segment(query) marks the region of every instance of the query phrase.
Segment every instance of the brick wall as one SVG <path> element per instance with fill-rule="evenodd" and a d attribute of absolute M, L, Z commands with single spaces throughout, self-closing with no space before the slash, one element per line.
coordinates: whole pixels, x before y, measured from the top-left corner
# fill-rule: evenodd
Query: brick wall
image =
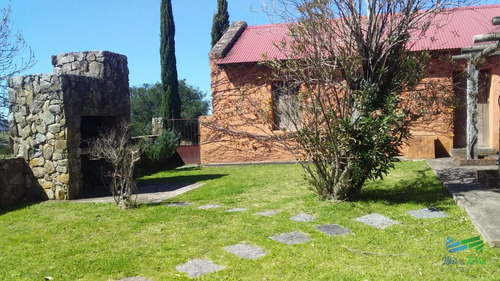
<path fill-rule="evenodd" d="M 215 163 L 293 161 L 294 157 L 278 142 L 269 140 L 266 136 L 270 133 L 271 125 L 263 120 L 271 98 L 271 87 L 266 77 L 268 71 L 266 67 L 252 64 L 225 65 L 222 69 L 211 60 L 213 116 L 200 118 L 200 132 L 201 160 L 202 164 Z"/>
<path fill-rule="evenodd" d="M 276 161 L 291 161 L 295 158 L 280 145 L 266 140 L 259 140 L 244 134 L 264 135 L 270 131 L 270 124 L 265 124 L 257 111 L 265 112 L 271 98 L 271 82 L 266 78 L 269 70 L 265 67 L 254 63 L 236 64 L 218 66 L 212 56 L 211 63 L 212 93 L 213 103 L 213 116 L 200 118 L 201 128 L 201 164 L 216 163 Z M 454 98 L 453 87 L 453 72 L 461 70 L 463 66 L 446 59 L 451 54 L 438 54 L 431 59 L 422 83 L 431 90 L 408 93 L 405 101 L 416 108 L 424 106 L 426 110 L 426 115 L 412 123 L 411 131 L 413 136 L 401 150 L 402 154 L 411 158 L 431 158 L 449 155 L 450 151 L 453 147 L 453 111 L 451 107 Z M 490 147 L 498 147 L 498 122 L 499 110 L 497 102 L 500 90 L 500 69 L 498 56 L 488 60 L 481 68 L 492 69 L 490 96 Z M 412 95 L 416 94 L 428 97 L 425 104 L 416 104 Z"/>

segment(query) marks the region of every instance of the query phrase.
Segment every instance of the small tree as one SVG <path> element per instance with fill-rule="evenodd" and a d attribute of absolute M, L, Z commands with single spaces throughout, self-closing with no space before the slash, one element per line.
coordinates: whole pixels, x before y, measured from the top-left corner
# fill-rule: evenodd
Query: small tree
<path fill-rule="evenodd" d="M 410 122 L 426 113 L 427 102 L 433 101 L 432 96 L 436 94 L 431 85 L 421 84 L 429 57 L 425 52 L 416 53 L 410 51 L 412 43 L 411 38 L 418 38 L 425 34 L 433 23 L 436 13 L 445 13 L 444 9 L 460 5 L 459 1 L 443 0 L 282 0 L 285 9 L 279 12 L 287 19 L 293 21 L 289 26 L 290 40 L 281 42 L 276 46 L 287 56 L 287 60 L 273 60 L 268 64 L 273 71 L 273 80 L 284 81 L 283 86 L 286 92 L 298 88 L 300 93 L 290 102 L 299 105 L 275 109 L 290 122 L 292 129 L 279 138 L 293 140 L 284 142 L 298 157 L 306 172 L 311 185 L 320 197 L 336 200 L 354 200 L 367 179 L 381 178 L 393 165 L 393 158 L 399 154 L 399 148 L 410 135 Z"/>
<path fill-rule="evenodd" d="M 263 99 L 259 87 L 239 87 L 235 89 L 236 95 L 226 94 L 227 98 L 235 102 L 241 101 L 243 105 L 231 104 L 236 110 L 230 118 L 237 116 L 255 129 L 243 132 L 234 124 L 224 123 L 228 116 L 222 116 L 212 124 L 206 124 L 214 130 L 214 135 L 222 134 L 254 139 L 264 147 L 270 143 L 280 143 L 293 154 L 303 167 L 311 187 L 321 198 L 336 201 L 355 200 L 366 180 L 380 178 L 392 168 L 394 159 L 399 153 L 399 149 L 410 135 L 411 122 L 433 112 L 426 109 L 442 108 L 440 103 L 453 89 L 422 81 L 430 56 L 425 52 L 411 52 L 412 43 L 417 38 L 422 38 L 432 25 L 446 24 L 433 22 L 437 13 L 447 13 L 444 9 L 462 4 L 456 0 L 279 0 L 274 2 L 277 10 L 269 12 L 281 17 L 288 28 L 287 37 L 274 45 L 280 52 L 280 59 L 265 58 L 260 65 L 267 66 L 265 77 L 273 84 L 272 98 Z M 213 102 L 226 102 L 221 99 Z"/>
<path fill-rule="evenodd" d="M 171 0 L 161 0 L 161 24 L 160 28 L 161 32 L 160 53 L 161 61 L 161 82 L 163 90 L 162 103 L 162 109 L 163 117 L 177 119 L 181 117 L 181 101 L 179 96 L 178 75 L 177 76 L 175 49 L 175 27 L 172 8 Z"/>
<path fill-rule="evenodd" d="M 127 209 L 135 206 L 137 189 L 133 176 L 136 163 L 140 160 L 140 150 L 138 145 L 131 143 L 130 134 L 130 123 L 123 122 L 114 129 L 105 131 L 100 133 L 99 137 L 95 139 L 87 140 L 89 144 L 89 154 L 92 160 L 104 159 L 111 165 L 113 170 L 107 172 L 105 176 L 111 178 L 110 190 L 116 202 L 121 209 Z"/>
<path fill-rule="evenodd" d="M 211 47 L 214 47 L 215 45 L 223 35 L 225 31 L 229 28 L 229 20 L 228 5 L 227 0 L 217 0 L 217 12 L 214 14 L 213 19 L 212 29 L 211 36 Z"/>
<path fill-rule="evenodd" d="M 9 77 L 17 75 L 33 66 L 36 62 L 34 55 L 30 48 L 26 44 L 20 31 L 14 33 L 13 29 L 13 25 L 10 20 L 11 10 L 11 4 L 9 0 L 9 4 L 6 8 L 2 9 L 2 16 L 0 20 L 0 127 L 8 127 L 8 123 L 2 111 L 7 109 L 9 105 L 7 94 L 6 83 Z M 22 55 L 27 48 L 30 50 L 28 56 L 16 62 L 16 58 Z"/>

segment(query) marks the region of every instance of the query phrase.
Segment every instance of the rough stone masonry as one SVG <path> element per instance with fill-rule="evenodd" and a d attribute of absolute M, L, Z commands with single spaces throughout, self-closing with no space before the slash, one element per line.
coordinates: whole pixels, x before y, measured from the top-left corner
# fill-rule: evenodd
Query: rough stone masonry
<path fill-rule="evenodd" d="M 60 54 L 52 57 L 54 73 L 13 77 L 8 81 L 9 105 L 9 127 L 13 157 L 23 157 L 28 163 L 35 177 L 43 188 L 48 198 L 61 200 L 78 198 L 83 191 L 82 154 L 82 129 L 86 126 L 97 126 L 96 120 L 111 120 L 113 124 L 129 119 L 130 107 L 127 58 L 122 55 L 105 51 L 92 51 Z M 86 120 L 93 120 L 92 124 L 85 124 Z"/>

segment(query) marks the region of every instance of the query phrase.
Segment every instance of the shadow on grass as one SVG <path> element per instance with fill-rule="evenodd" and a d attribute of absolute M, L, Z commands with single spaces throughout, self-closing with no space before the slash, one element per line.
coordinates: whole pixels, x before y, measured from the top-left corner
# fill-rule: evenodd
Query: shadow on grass
<path fill-rule="evenodd" d="M 376 181 L 368 182 L 366 187 L 361 192 L 358 200 L 362 202 L 377 201 L 384 201 L 390 204 L 401 204 L 411 202 L 431 206 L 438 204 L 449 199 L 451 196 L 445 189 L 436 177 L 428 174 L 429 169 L 414 171 L 419 175 L 410 180 L 401 180 L 394 184 L 388 184 L 383 181 Z"/>
<path fill-rule="evenodd" d="M 215 174 L 211 175 L 198 175 L 182 176 L 164 177 L 151 179 L 137 180 L 138 193 L 143 194 L 165 192 L 169 192 L 177 190 L 185 187 L 195 183 L 218 179 L 227 176 L 224 174 Z M 88 199 L 112 196 L 111 191 L 105 186 L 94 186 L 85 188 L 83 194 L 80 199 Z"/>
<path fill-rule="evenodd" d="M 20 203 L 14 204 L 16 205 L 6 206 L 0 207 L 0 216 L 4 215 L 10 212 L 19 211 L 23 209 L 28 208 L 31 206 L 39 204 L 44 202 L 47 200 L 39 200 L 37 201 L 25 201 Z"/>
<path fill-rule="evenodd" d="M 145 179 L 136 181 L 140 184 L 163 183 L 193 183 L 202 182 L 210 180 L 214 180 L 227 176 L 227 174 L 211 174 L 207 175 L 195 175 L 183 176 L 161 177 L 163 178 Z"/>

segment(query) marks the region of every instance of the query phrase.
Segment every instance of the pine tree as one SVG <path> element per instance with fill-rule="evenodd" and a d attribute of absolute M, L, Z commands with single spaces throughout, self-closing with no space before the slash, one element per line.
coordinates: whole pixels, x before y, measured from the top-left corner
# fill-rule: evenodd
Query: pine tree
<path fill-rule="evenodd" d="M 163 117 L 176 119 L 180 118 L 181 106 L 176 65 L 175 48 L 175 28 L 172 10 L 171 0 L 161 0 L 161 27 L 160 25 L 161 33 L 160 51 L 161 63 L 161 79 L 163 92 L 162 101 L 162 111 Z"/>
<path fill-rule="evenodd" d="M 216 44 L 223 35 L 225 31 L 229 28 L 229 23 L 228 4 L 227 0 L 216 0 L 218 1 L 217 12 L 214 14 L 213 19 L 212 31 L 211 35 L 212 39 L 211 44 L 212 47 Z"/>

